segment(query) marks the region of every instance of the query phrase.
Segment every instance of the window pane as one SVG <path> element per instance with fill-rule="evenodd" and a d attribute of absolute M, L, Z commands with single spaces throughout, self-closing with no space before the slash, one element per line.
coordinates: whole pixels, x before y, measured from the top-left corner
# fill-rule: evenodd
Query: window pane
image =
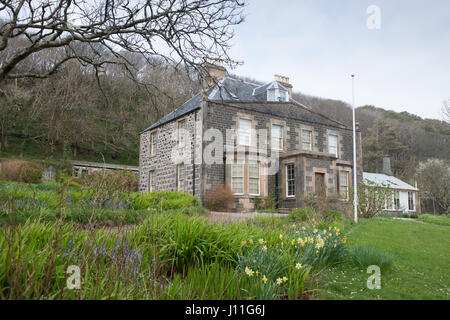
<path fill-rule="evenodd" d="M 312 145 L 311 140 L 312 136 L 312 132 L 308 130 L 302 130 L 302 149 L 306 150 L 310 150 L 312 149 L 311 146 Z"/>
<path fill-rule="evenodd" d="M 259 162 L 254 162 L 249 164 L 249 193 L 252 194 L 259 195 L 260 191 L 260 167 Z"/>
<path fill-rule="evenodd" d="M 329 135 L 329 153 L 337 155 L 337 136 L 335 135 Z"/>
<path fill-rule="evenodd" d="M 286 189 L 287 195 L 288 197 L 295 196 L 295 178 L 294 165 L 292 164 L 288 164 L 286 167 L 286 183 L 287 181 Z"/>
<path fill-rule="evenodd" d="M 259 163 L 253 163 L 249 164 L 249 174 L 251 178 L 259 178 Z"/>
<path fill-rule="evenodd" d="M 231 171 L 232 175 L 231 180 L 232 190 L 234 193 L 243 194 L 244 192 L 244 165 L 241 163 L 235 163 L 231 165 Z"/>
<path fill-rule="evenodd" d="M 347 200 L 348 198 L 348 172 L 345 171 L 341 171 L 340 174 L 340 192 L 342 197 Z"/>
<path fill-rule="evenodd" d="M 287 97 L 286 91 L 282 90 L 279 91 L 280 95 L 279 101 L 286 101 L 286 95 Z"/>
<path fill-rule="evenodd" d="M 408 210 L 412 210 L 411 211 L 415 210 L 414 205 L 414 196 L 413 192 L 408 192 Z"/>
<path fill-rule="evenodd" d="M 283 127 L 279 125 L 272 125 L 272 149 L 277 150 L 282 150 L 283 148 Z"/>
<path fill-rule="evenodd" d="M 248 120 L 240 119 L 239 122 L 239 130 L 238 134 L 239 140 L 239 145 L 243 145 L 248 146 L 250 145 L 251 122 L 252 121 Z"/>

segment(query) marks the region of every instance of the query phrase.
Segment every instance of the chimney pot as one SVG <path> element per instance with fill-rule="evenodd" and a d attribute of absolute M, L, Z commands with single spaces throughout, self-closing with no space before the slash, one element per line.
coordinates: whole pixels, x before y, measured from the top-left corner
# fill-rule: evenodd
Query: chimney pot
<path fill-rule="evenodd" d="M 290 98 L 292 95 L 292 90 L 293 86 L 289 83 L 289 77 L 276 74 L 274 76 L 274 80 L 278 82 L 284 87 L 288 90 Z"/>
<path fill-rule="evenodd" d="M 218 58 L 216 58 L 206 57 L 205 61 L 203 65 L 204 73 L 204 87 L 208 88 L 214 84 L 218 81 L 227 76 L 227 71 L 225 67 L 223 65 L 223 60 Z"/>

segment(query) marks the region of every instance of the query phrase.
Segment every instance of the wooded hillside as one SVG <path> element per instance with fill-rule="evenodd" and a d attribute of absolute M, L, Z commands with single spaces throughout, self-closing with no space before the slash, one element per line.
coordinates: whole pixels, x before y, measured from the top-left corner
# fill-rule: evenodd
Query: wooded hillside
<path fill-rule="evenodd" d="M 56 159 L 63 158 L 102 161 L 102 154 L 108 162 L 138 164 L 139 133 L 151 124 L 180 105 L 200 90 L 200 82 L 194 73 L 177 70 L 156 59 L 152 65 L 146 65 L 141 68 L 140 76 L 151 82 L 152 86 L 138 84 L 127 77 L 127 72 L 117 65 L 106 66 L 104 72 L 98 75 L 76 62 L 66 64 L 59 72 L 46 79 L 22 79 L 6 82 L 0 89 L 0 157 L 19 155 L 26 157 Z M 391 155 L 394 174 L 411 182 L 415 169 L 419 162 L 432 157 L 450 160 L 450 125 L 442 121 L 421 118 L 405 111 L 400 113 L 370 106 L 364 106 L 357 109 L 356 117 L 361 127 L 363 138 L 364 171 L 375 172 L 380 171 L 382 156 L 387 153 Z M 319 98 L 295 92 L 294 98 L 309 107 L 343 123 L 351 126 L 351 107 L 342 101 Z"/>

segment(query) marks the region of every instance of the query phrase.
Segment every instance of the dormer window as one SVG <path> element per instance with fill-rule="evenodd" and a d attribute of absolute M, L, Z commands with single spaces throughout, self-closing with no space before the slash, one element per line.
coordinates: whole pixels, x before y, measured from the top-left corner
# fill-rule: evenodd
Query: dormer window
<path fill-rule="evenodd" d="M 267 90 L 267 101 L 276 102 L 281 101 L 279 102 L 284 102 L 289 101 L 289 99 L 288 92 L 285 90 L 281 88 L 273 88 Z"/>
<path fill-rule="evenodd" d="M 269 90 L 267 92 L 267 100 L 270 101 L 276 101 L 275 94 L 275 90 L 273 89 Z"/>
<path fill-rule="evenodd" d="M 281 101 L 287 101 L 287 92 L 284 90 L 279 90 L 279 95 L 278 100 Z"/>

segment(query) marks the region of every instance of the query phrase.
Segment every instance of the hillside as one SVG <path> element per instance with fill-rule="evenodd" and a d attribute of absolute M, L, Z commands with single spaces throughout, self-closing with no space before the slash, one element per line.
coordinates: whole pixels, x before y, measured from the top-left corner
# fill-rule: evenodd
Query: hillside
<path fill-rule="evenodd" d="M 365 171 L 374 172 L 381 170 L 381 163 L 384 154 L 391 154 L 392 167 L 395 175 L 412 183 L 415 169 L 419 162 L 432 157 L 450 160 L 450 124 L 436 119 L 425 119 L 407 112 L 397 112 L 371 106 L 361 106 L 356 109 L 356 121 L 360 123 L 363 140 L 363 165 Z M 306 105 L 319 112 L 325 113 L 329 116 L 347 125 L 352 126 L 352 111 L 349 105 L 341 101 L 308 96 L 295 92 L 294 97 Z"/>
<path fill-rule="evenodd" d="M 139 154 L 139 133 L 162 116 L 170 112 L 201 89 L 195 76 L 183 70 L 176 70 L 161 63 L 148 68 L 145 76 L 155 85 L 145 86 L 135 84 L 119 70 L 108 71 L 98 79 L 91 73 L 85 72 L 79 65 L 68 65 L 57 74 L 43 80 L 22 80 L 8 83 L 0 88 L 0 134 L 0 159 L 15 156 L 38 159 L 74 159 L 96 161 L 103 161 L 103 156 L 107 162 L 137 165 Z M 362 130 L 363 142 L 364 170 L 374 172 L 379 170 L 382 157 L 387 153 L 392 156 L 392 165 L 395 175 L 412 183 L 414 171 L 419 161 L 432 157 L 450 159 L 450 125 L 442 121 L 422 118 L 407 112 L 396 112 L 370 106 L 363 106 L 356 109 L 356 117 Z M 351 125 L 351 109 L 349 105 L 341 101 L 310 96 L 295 91 L 292 97 L 311 108 L 343 123 Z M 249 78 L 237 77 L 244 80 L 257 83 L 263 83 Z"/>

